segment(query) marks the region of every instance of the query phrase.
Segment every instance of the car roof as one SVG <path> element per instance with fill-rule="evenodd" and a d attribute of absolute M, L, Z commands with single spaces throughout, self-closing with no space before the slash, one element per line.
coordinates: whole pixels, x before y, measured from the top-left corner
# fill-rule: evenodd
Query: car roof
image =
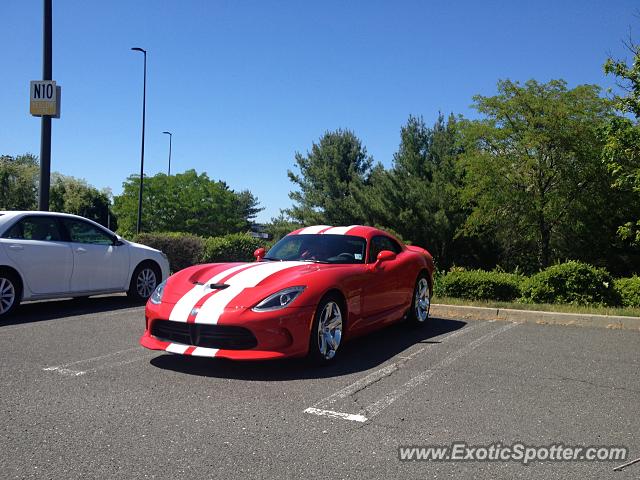
<path fill-rule="evenodd" d="M 392 238 L 402 245 L 403 242 L 400 241 L 393 235 L 380 229 L 374 227 L 362 225 L 339 226 L 319 225 L 312 225 L 314 226 L 303 227 L 292 232 L 288 235 L 322 234 L 335 235 L 350 235 L 357 236 L 369 239 L 375 236 L 382 235 Z"/>
<path fill-rule="evenodd" d="M 35 210 L 31 211 L 25 210 L 10 210 L 6 211 L 0 211 L 0 219 L 8 219 L 28 215 L 47 215 L 64 217 L 81 219 L 88 220 L 84 217 L 72 214 L 57 212 L 43 211 Z"/>
<path fill-rule="evenodd" d="M 110 231 L 103 226 L 92 220 L 84 217 L 72 214 L 57 212 L 42 211 L 36 210 L 32 211 L 24 210 L 12 210 L 10 211 L 0 211 L 0 227 L 4 228 L 8 225 L 6 224 L 15 219 L 26 216 L 36 216 L 40 215 L 55 216 L 65 218 L 70 218 L 82 220 L 90 223 L 104 230 Z"/>

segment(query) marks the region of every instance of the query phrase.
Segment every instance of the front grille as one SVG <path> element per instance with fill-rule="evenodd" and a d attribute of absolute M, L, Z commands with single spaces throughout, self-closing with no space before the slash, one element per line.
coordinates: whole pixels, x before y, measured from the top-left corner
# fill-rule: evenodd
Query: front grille
<path fill-rule="evenodd" d="M 257 340 L 250 330 L 242 327 L 232 326 L 200 324 L 179 322 L 163 320 L 152 321 L 151 334 L 161 340 L 202 347 L 237 350 L 254 348 L 257 344 Z"/>

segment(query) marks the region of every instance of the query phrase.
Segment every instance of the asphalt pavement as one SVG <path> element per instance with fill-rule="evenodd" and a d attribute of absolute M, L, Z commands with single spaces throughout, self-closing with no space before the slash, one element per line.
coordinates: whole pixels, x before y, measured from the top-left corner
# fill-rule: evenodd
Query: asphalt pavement
<path fill-rule="evenodd" d="M 385 479 L 390 478 L 640 479 L 640 462 L 616 473 L 613 468 L 626 461 L 564 462 L 539 461 L 526 465 L 513 461 L 399 461 L 399 446 L 429 446 L 465 442 L 470 445 L 500 444 L 627 446 L 628 461 L 640 457 L 640 332 L 633 331 L 489 321 L 433 320 L 428 328 L 415 330 L 402 323 L 344 345 L 336 364 L 321 369 L 300 360 L 248 363 L 178 356 L 145 350 L 137 345 L 144 325 L 143 307 L 132 306 L 121 296 L 33 303 L 22 306 L 15 317 L 0 323 L 0 478 L 88 479 L 275 478 Z"/>

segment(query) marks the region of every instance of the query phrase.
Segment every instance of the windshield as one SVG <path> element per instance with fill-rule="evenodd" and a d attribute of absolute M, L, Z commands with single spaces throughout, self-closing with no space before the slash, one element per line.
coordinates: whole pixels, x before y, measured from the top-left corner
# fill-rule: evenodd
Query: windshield
<path fill-rule="evenodd" d="M 307 261 L 320 263 L 343 264 L 354 264 L 365 263 L 366 241 L 363 237 L 343 235 L 302 234 L 304 235 L 290 235 L 285 237 L 278 242 L 269 250 L 264 259 L 268 261 Z"/>

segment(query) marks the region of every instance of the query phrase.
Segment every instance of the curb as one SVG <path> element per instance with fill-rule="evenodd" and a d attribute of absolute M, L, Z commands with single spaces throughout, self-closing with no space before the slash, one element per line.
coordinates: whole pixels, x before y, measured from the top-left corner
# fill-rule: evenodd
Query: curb
<path fill-rule="evenodd" d="M 599 315 L 591 314 L 580 314 L 511 309 L 450 305 L 432 304 L 430 313 L 433 317 L 446 319 L 492 321 L 503 321 L 544 325 L 554 325 L 587 327 L 630 330 L 640 331 L 640 317 Z"/>

